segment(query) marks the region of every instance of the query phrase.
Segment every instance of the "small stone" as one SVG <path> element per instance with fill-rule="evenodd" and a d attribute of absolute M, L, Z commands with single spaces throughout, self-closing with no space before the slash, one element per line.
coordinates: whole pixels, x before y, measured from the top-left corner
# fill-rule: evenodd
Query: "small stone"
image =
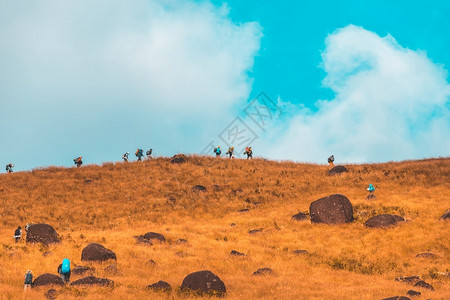
<path fill-rule="evenodd" d="M 230 255 L 239 256 L 245 256 L 245 254 L 237 251 L 236 250 L 232 250 L 230 253 Z"/>
<path fill-rule="evenodd" d="M 291 252 L 298 255 L 303 254 L 301 255 L 308 254 L 310 253 L 306 250 L 295 250 Z"/>
<path fill-rule="evenodd" d="M 50 289 L 44 293 L 45 297 L 48 299 L 53 300 L 57 298 L 58 294 L 57 290 L 53 289 Z"/>
<path fill-rule="evenodd" d="M 408 283 L 415 283 L 420 280 L 420 277 L 418 276 L 409 276 L 405 277 L 399 277 L 395 278 L 395 281 L 403 282 Z"/>
<path fill-rule="evenodd" d="M 416 257 L 421 258 L 426 258 L 435 259 L 439 257 L 435 254 L 430 252 L 424 252 L 417 254 Z"/>
<path fill-rule="evenodd" d="M 306 214 L 305 214 L 301 212 L 298 213 L 292 216 L 292 219 L 298 221 L 303 221 L 307 220 Z"/>
<path fill-rule="evenodd" d="M 207 191 L 206 187 L 205 187 L 201 185 L 197 185 L 193 187 L 192 186 L 192 191 L 195 192 L 205 192 Z"/>
<path fill-rule="evenodd" d="M 263 230 L 263 228 L 257 228 L 259 229 L 254 229 L 249 231 L 249 234 L 254 234 L 261 233 Z"/>
<path fill-rule="evenodd" d="M 273 273 L 273 272 L 270 268 L 264 267 L 265 268 L 260 268 L 252 274 L 255 276 L 265 275 L 269 275 Z"/>

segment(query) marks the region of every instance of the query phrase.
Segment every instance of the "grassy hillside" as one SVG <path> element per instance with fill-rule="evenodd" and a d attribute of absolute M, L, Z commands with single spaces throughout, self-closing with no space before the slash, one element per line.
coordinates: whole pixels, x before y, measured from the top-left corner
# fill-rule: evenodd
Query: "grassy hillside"
<path fill-rule="evenodd" d="M 18 173 L 0 175 L 0 243 L 0 299 L 15 299 L 23 296 L 23 275 L 27 269 L 33 270 L 35 277 L 44 273 L 54 273 L 65 256 L 78 265 L 90 265 L 96 268 L 95 276 L 110 278 L 116 282 L 114 288 L 63 288 L 59 299 L 115 299 L 178 298 L 177 293 L 166 294 L 147 291 L 146 286 L 160 280 L 168 281 L 174 289 L 180 286 L 184 277 L 192 272 L 207 269 L 219 276 L 226 284 L 228 299 L 377 299 L 404 294 L 410 289 L 422 292 L 420 299 L 450 299 L 450 278 L 438 272 L 450 272 L 450 222 L 440 221 L 440 217 L 449 207 L 450 158 L 366 165 L 348 165 L 349 173 L 336 176 L 327 176 L 328 166 L 259 160 L 252 161 L 189 157 L 186 164 L 171 164 L 170 159 L 160 158 L 141 163 L 106 163 L 101 166 L 84 166 L 80 168 L 50 168 Z M 353 205 L 355 222 L 336 226 L 294 221 L 290 217 L 299 212 L 308 213 L 310 202 L 337 192 L 348 197 Z M 12 237 L 15 228 L 28 222 L 52 224 L 63 241 L 47 247 L 39 244 L 14 243 Z M 100 243 L 117 254 L 117 273 L 109 273 L 104 269 L 112 263 L 81 263 L 81 250 L 90 242 Z M 362 226 L 368 218 L 381 212 L 402 215 L 408 221 L 390 229 L 373 229 Z M 150 231 L 162 233 L 168 242 L 151 246 L 138 245 L 133 237 Z M 434 292 L 394 281 L 396 276 L 418 275 L 435 287 Z M 368 183 L 375 184 L 377 201 L 366 201 Z M 47 289 L 37 289 L 27 293 L 25 299 L 41 299 Z M 262 267 L 272 268 L 274 275 L 252 276 L 253 272 Z M 416 254 L 429 250 L 439 258 L 417 258 Z M 191 191 L 194 185 L 205 185 L 207 192 Z M 232 249 L 244 253 L 244 257 L 229 256 Z M 259 234 L 248 234 L 251 229 L 263 228 Z M 294 254 L 299 249 L 307 250 L 309 254 Z M 177 239 L 187 239 L 187 244 L 176 243 Z M 51 251 L 52 255 L 42 256 L 45 251 Z"/>

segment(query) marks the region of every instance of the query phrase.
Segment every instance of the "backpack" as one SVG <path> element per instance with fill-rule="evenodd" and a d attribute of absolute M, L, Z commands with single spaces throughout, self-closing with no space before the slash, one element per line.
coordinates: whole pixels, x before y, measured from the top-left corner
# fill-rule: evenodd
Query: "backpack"
<path fill-rule="evenodd" d="M 32 284 L 32 280 L 33 276 L 31 273 L 26 273 L 25 278 L 25 284 Z"/>
<path fill-rule="evenodd" d="M 61 269 L 62 273 L 66 273 L 70 272 L 70 260 L 66 258 L 63 259 L 63 260 Z"/>
<path fill-rule="evenodd" d="M 138 156 L 139 152 L 140 149 L 137 149 L 135 153 L 135 156 Z"/>

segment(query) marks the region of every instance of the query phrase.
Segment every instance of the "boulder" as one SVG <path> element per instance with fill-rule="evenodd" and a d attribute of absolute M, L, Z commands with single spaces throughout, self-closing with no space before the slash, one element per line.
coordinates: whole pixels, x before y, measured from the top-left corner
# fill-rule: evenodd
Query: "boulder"
<path fill-rule="evenodd" d="M 330 170 L 329 170 L 328 174 L 331 175 L 337 175 L 343 173 L 348 172 L 348 169 L 345 167 L 341 165 L 339 165 L 334 167 Z"/>
<path fill-rule="evenodd" d="M 224 283 L 219 277 L 208 270 L 205 270 L 196 272 L 190 274 L 185 277 L 180 288 L 181 292 L 189 294 L 191 293 L 200 295 L 204 295 L 217 296 L 222 297 L 226 295 L 226 288 Z"/>
<path fill-rule="evenodd" d="M 310 218 L 312 223 L 339 224 L 348 223 L 353 221 L 353 207 L 351 203 L 348 198 L 343 195 L 339 194 L 334 194 L 329 196 L 319 199 L 311 203 L 309 208 L 310 212 Z"/>
<path fill-rule="evenodd" d="M 421 294 L 422 293 L 412 290 L 407 290 L 409 291 L 405 294 L 411 297 L 414 296 L 420 296 Z"/>
<path fill-rule="evenodd" d="M 102 245 L 97 243 L 92 243 L 88 245 L 82 250 L 81 260 L 84 261 L 105 261 L 111 259 L 117 260 L 116 255 L 113 251 L 112 251 L 106 248 Z"/>
<path fill-rule="evenodd" d="M 432 285 L 422 280 L 419 281 L 414 284 L 414 287 L 420 287 L 434 291 L 434 289 Z"/>
<path fill-rule="evenodd" d="M 136 238 L 137 243 L 142 244 L 148 246 L 152 246 L 153 244 L 152 242 L 144 237 L 144 235 L 140 235 L 138 236 L 134 236 L 135 240 Z"/>
<path fill-rule="evenodd" d="M 144 236 L 145 239 L 150 241 L 153 240 L 158 240 L 160 242 L 164 242 L 166 241 L 164 236 L 162 234 L 153 232 L 147 232 Z"/>
<path fill-rule="evenodd" d="M 99 286 L 114 286 L 114 281 L 111 280 L 106 278 L 98 278 L 94 276 L 88 276 L 83 278 L 82 278 L 72 282 L 70 285 L 73 286 L 87 285 L 92 286 L 92 285 Z"/>
<path fill-rule="evenodd" d="M 40 243 L 47 244 L 58 243 L 61 241 L 60 240 L 57 233 L 53 227 L 47 224 L 34 224 L 30 225 L 27 231 L 26 242 L 29 243 Z"/>
<path fill-rule="evenodd" d="M 161 281 L 161 280 L 157 282 L 147 286 L 147 288 L 152 290 L 156 292 L 161 292 L 159 291 L 167 292 L 171 292 L 172 290 L 172 288 L 170 284 L 164 281 Z"/>
<path fill-rule="evenodd" d="M 400 216 L 396 215 L 385 214 L 381 214 L 383 215 L 378 215 L 371 218 L 367 220 L 364 224 L 364 226 L 373 228 L 377 228 L 393 226 L 397 225 L 397 223 L 406 221 Z"/>
<path fill-rule="evenodd" d="M 269 275 L 273 273 L 273 272 L 270 268 L 264 267 L 265 268 L 260 268 L 253 273 L 254 276 L 265 275 Z"/>
<path fill-rule="evenodd" d="M 206 187 L 205 187 L 201 185 L 197 185 L 193 187 L 192 188 L 192 192 L 205 192 L 207 191 Z"/>
<path fill-rule="evenodd" d="M 62 286 L 65 284 L 64 283 L 60 276 L 48 273 L 46 273 L 36 277 L 36 278 L 33 282 L 33 287 L 45 286 L 50 285 L 57 285 Z"/>
<path fill-rule="evenodd" d="M 183 154 L 177 154 L 179 155 L 174 155 L 171 159 L 171 163 L 174 164 L 179 164 L 187 162 L 187 157 Z"/>
<path fill-rule="evenodd" d="M 77 266 L 73 268 L 72 267 L 71 274 L 74 275 L 83 275 L 87 273 L 91 273 L 95 272 L 95 268 L 87 266 Z"/>
<path fill-rule="evenodd" d="M 305 214 L 301 212 L 298 213 L 292 216 L 292 219 L 298 221 L 303 221 L 307 220 L 306 214 Z"/>

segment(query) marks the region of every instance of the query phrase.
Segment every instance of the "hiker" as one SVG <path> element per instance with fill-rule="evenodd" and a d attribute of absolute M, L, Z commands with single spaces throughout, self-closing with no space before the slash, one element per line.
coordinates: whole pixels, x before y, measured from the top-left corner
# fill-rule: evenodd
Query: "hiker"
<path fill-rule="evenodd" d="M 13 238 L 14 238 L 16 243 L 19 242 L 22 236 L 22 231 L 21 226 L 17 226 L 19 227 L 15 230 Z"/>
<path fill-rule="evenodd" d="M 373 194 L 373 193 L 375 190 L 374 186 L 371 184 L 370 183 L 367 189 L 369 192 L 369 194 Z"/>
<path fill-rule="evenodd" d="M 252 153 L 253 155 L 252 148 L 250 147 L 246 147 L 245 152 L 242 154 L 247 155 L 247 160 L 250 159 L 252 159 Z"/>
<path fill-rule="evenodd" d="M 142 161 L 143 151 L 142 149 L 138 148 L 135 153 L 135 155 L 138 159 L 138 161 Z"/>
<path fill-rule="evenodd" d="M 235 158 L 234 157 L 234 147 L 230 147 L 226 153 L 227 154 L 229 155 L 229 159 Z"/>
<path fill-rule="evenodd" d="M 77 169 L 78 168 L 83 164 L 81 155 L 80 157 L 74 159 L 74 163 L 77 165 Z"/>
<path fill-rule="evenodd" d="M 147 158 L 150 160 L 151 158 L 152 160 L 152 155 L 151 157 L 153 149 L 149 149 L 151 150 L 146 151 Z"/>
<path fill-rule="evenodd" d="M 221 150 L 219 145 L 217 148 L 214 148 L 214 153 L 216 154 L 216 158 L 219 158 L 221 154 Z"/>
<path fill-rule="evenodd" d="M 126 153 L 122 155 L 122 160 L 123 158 L 124 162 L 128 162 L 129 152 L 126 152 Z"/>
<path fill-rule="evenodd" d="M 6 172 L 8 173 L 12 173 L 13 171 L 14 164 L 10 163 L 6 165 Z"/>
<path fill-rule="evenodd" d="M 27 270 L 25 275 L 24 278 L 25 276 L 24 287 L 24 291 L 27 291 L 27 289 L 31 288 L 33 279 L 33 275 L 31 270 Z"/>
<path fill-rule="evenodd" d="M 334 155 L 333 155 L 329 157 L 328 160 L 329 166 L 334 166 Z"/>
<path fill-rule="evenodd" d="M 57 272 L 59 273 L 61 278 L 64 282 L 64 283 L 68 283 L 70 279 L 71 272 L 70 267 L 70 260 L 66 258 L 64 258 L 62 263 L 58 266 Z"/>

